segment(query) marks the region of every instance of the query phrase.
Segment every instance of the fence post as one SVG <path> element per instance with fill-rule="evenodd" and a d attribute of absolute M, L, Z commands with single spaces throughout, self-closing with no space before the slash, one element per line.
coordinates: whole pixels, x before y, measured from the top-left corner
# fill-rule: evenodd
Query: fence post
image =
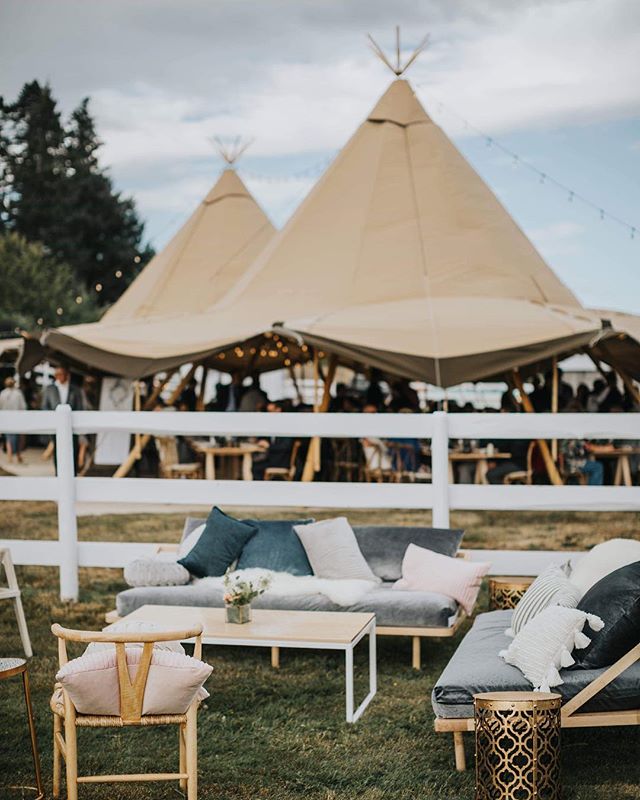
<path fill-rule="evenodd" d="M 433 413 L 433 432 L 431 446 L 433 500 L 432 521 L 433 526 L 439 528 L 449 528 L 449 452 L 448 419 L 447 412 L 438 411 Z"/>
<path fill-rule="evenodd" d="M 56 407 L 56 450 L 55 454 L 58 485 L 58 524 L 60 584 L 60 596 L 62 600 L 77 601 L 79 596 L 78 581 L 78 572 L 77 523 L 75 501 L 75 477 L 74 452 L 71 407 L 67 404 Z"/>

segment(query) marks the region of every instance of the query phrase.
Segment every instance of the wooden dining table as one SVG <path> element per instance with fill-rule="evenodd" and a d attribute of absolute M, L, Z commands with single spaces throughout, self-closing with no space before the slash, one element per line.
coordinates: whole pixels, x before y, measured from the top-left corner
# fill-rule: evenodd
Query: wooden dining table
<path fill-rule="evenodd" d="M 260 452 L 264 452 L 263 448 L 254 444 L 245 443 L 237 445 L 221 445 L 198 441 L 191 441 L 192 448 L 205 456 L 205 479 L 214 480 L 216 476 L 215 458 L 228 460 L 226 467 L 221 467 L 222 477 L 237 478 L 241 476 L 242 480 L 249 481 L 253 479 L 252 468 L 253 454 Z M 240 470 L 234 470 L 234 465 L 240 464 Z"/>
<path fill-rule="evenodd" d="M 604 451 L 599 451 L 594 453 L 596 460 L 601 460 L 615 457 L 616 461 L 613 486 L 626 486 L 631 487 L 633 484 L 631 471 L 630 456 L 635 455 L 640 455 L 640 447 L 631 446 L 627 447 L 623 446 Z"/>

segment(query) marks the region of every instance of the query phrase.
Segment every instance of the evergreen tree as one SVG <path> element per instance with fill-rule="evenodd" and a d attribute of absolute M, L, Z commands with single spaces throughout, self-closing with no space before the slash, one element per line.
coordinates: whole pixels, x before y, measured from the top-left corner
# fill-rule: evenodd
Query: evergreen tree
<path fill-rule="evenodd" d="M 105 305 L 115 300 L 153 253 L 142 245 L 143 223 L 139 220 L 133 202 L 116 192 L 106 171 L 100 167 L 97 155 L 100 145 L 86 99 L 73 112 L 66 128 L 62 123 L 49 87 L 35 81 L 25 85 L 15 103 L 9 104 L 0 101 L 0 193 L 2 201 L 1 219 L 4 229 L 22 234 L 29 240 L 42 242 L 55 259 L 66 263 L 72 268 L 78 283 L 78 289 L 101 290 L 97 295 L 98 303 Z"/>
<path fill-rule="evenodd" d="M 93 295 L 78 292 L 77 283 L 73 271 L 69 266 L 54 259 L 41 244 L 28 243 L 25 238 L 14 232 L 0 236 L 0 319 L 3 328 L 21 327 L 31 331 L 35 328 L 95 320 L 97 312 Z"/>

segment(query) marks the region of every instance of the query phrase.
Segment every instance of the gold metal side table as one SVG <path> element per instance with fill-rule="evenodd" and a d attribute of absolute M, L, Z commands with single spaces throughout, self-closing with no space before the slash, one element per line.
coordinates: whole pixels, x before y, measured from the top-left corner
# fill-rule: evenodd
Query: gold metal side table
<path fill-rule="evenodd" d="M 494 576 L 489 579 L 489 606 L 490 610 L 506 609 L 514 609 L 533 581 L 534 577 L 520 576 Z"/>
<path fill-rule="evenodd" d="M 492 692 L 474 695 L 476 759 L 476 800 L 560 800 L 561 793 L 560 780 L 560 718 L 561 696 L 554 693 L 528 692 Z"/>
<path fill-rule="evenodd" d="M 18 787 L 21 788 L 33 788 L 37 793 L 35 800 L 43 800 L 44 796 L 37 743 L 36 732 L 31 701 L 30 689 L 27 665 L 26 660 L 21 658 L 0 658 L 0 680 L 8 679 L 18 675 L 22 675 L 23 688 L 29 729 L 31 741 L 32 754 L 35 772 L 36 787 Z"/>

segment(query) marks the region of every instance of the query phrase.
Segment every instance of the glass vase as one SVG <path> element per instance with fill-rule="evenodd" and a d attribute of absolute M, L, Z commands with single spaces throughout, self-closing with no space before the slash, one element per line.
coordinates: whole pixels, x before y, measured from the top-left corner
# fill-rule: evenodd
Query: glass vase
<path fill-rule="evenodd" d="M 251 621 L 251 604 L 236 605 L 228 604 L 225 605 L 226 613 L 226 620 L 228 623 L 239 624 L 247 623 Z"/>

